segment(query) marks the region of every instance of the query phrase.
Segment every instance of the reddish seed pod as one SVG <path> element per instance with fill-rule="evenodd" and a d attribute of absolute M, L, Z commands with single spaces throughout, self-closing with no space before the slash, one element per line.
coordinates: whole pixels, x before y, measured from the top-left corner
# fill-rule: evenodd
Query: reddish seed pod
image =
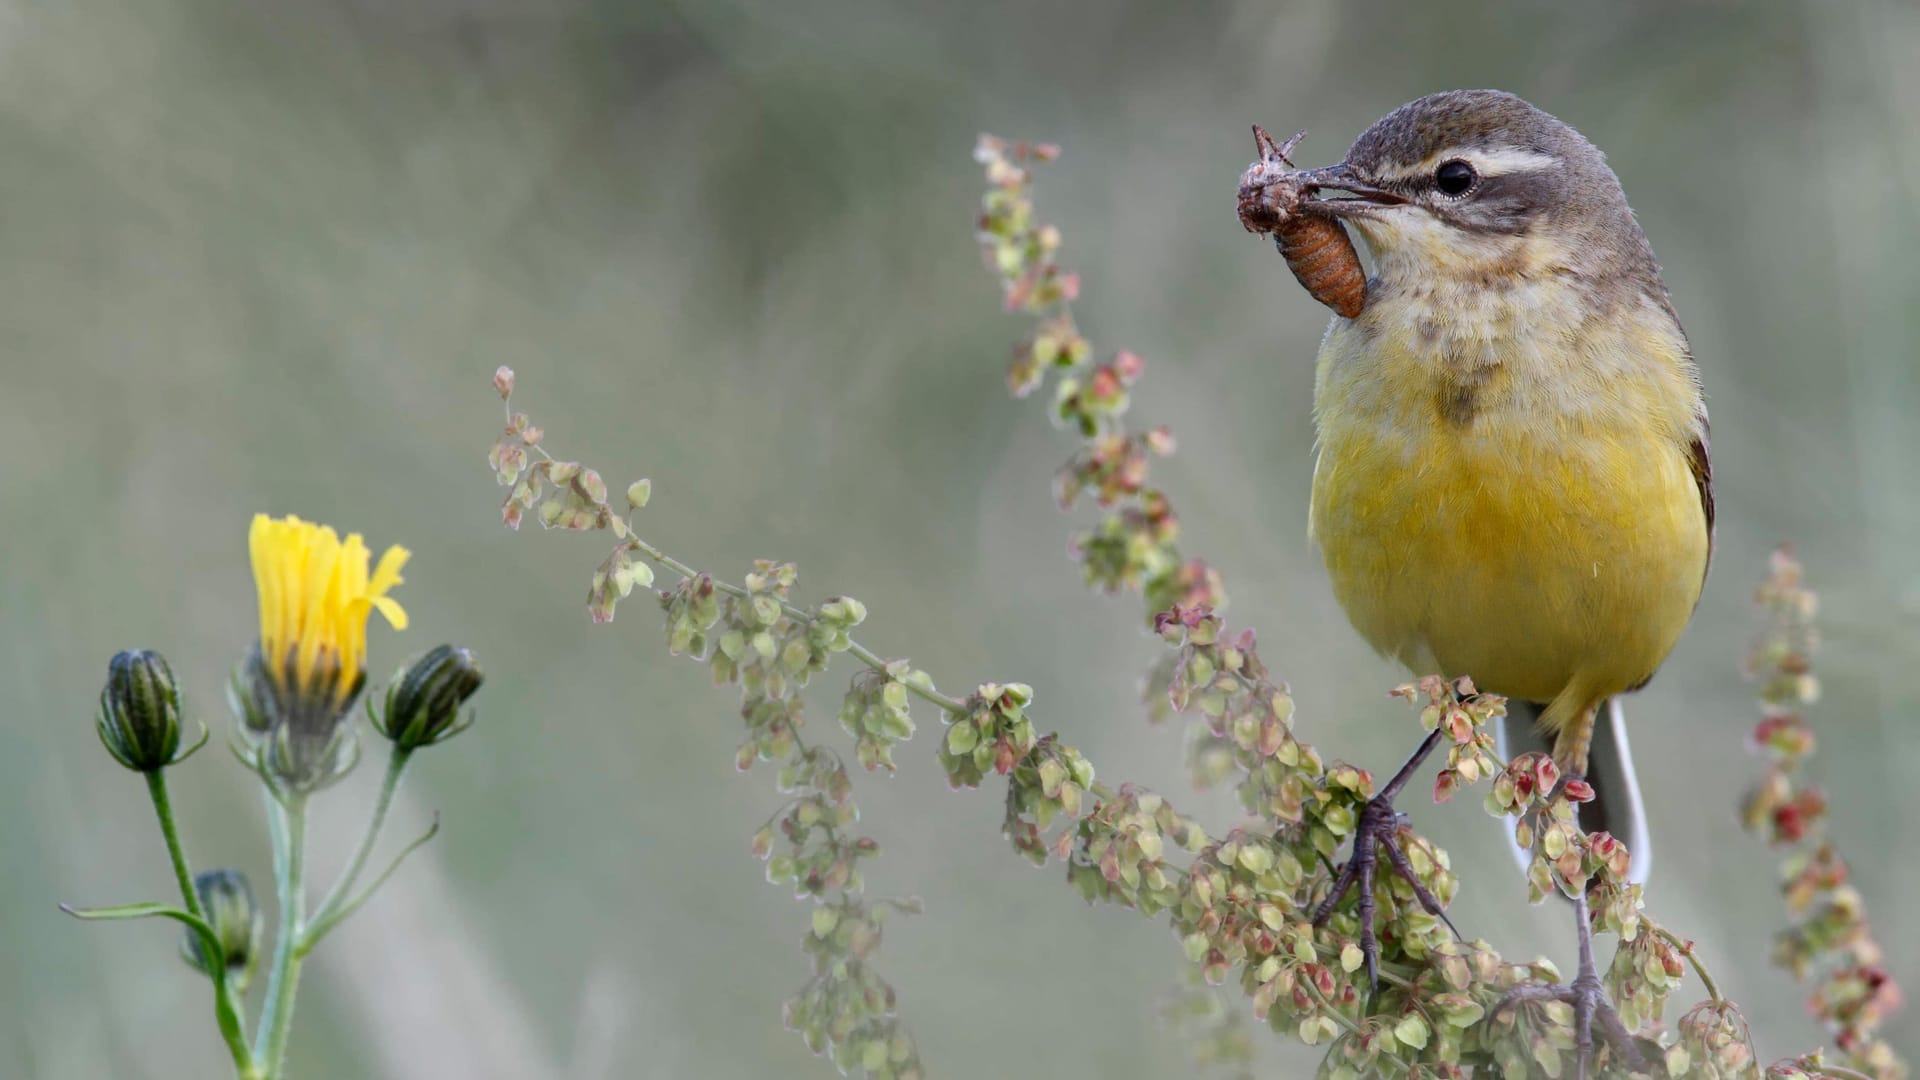
<path fill-rule="evenodd" d="M 1287 156 L 1305 133 L 1298 133 L 1279 145 L 1262 127 L 1253 126 L 1260 158 L 1243 175 L 1238 194 L 1238 214 L 1248 231 L 1273 235 L 1277 246 L 1297 280 L 1319 302 L 1346 318 L 1354 318 L 1364 309 L 1367 280 L 1349 235 L 1335 220 L 1308 205 L 1310 191 Z"/>

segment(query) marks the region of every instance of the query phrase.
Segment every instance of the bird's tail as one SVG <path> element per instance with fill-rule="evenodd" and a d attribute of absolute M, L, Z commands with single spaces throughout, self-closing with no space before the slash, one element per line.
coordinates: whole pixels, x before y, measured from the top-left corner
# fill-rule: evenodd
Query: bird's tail
<path fill-rule="evenodd" d="M 1595 789 L 1596 799 L 1580 806 L 1580 826 L 1588 832 L 1607 831 L 1627 845 L 1631 860 L 1629 879 L 1644 883 L 1651 866 L 1652 852 L 1643 801 L 1634 767 L 1620 697 L 1613 697 L 1601 707 L 1596 718 L 1586 780 Z M 1552 752 L 1553 736 L 1541 730 L 1538 723 L 1545 706 L 1510 699 L 1507 714 L 1499 723 L 1497 734 L 1498 753 L 1507 760 L 1527 751 Z M 1532 854 L 1512 843 L 1511 823 L 1505 826 L 1509 845 L 1523 869 L 1529 864 Z"/>

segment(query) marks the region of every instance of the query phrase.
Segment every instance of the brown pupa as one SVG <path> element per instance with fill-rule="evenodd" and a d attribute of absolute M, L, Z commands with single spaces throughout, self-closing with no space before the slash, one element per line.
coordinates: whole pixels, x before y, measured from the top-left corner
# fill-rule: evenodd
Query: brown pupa
<path fill-rule="evenodd" d="M 1288 156 L 1305 134 L 1304 130 L 1278 145 L 1263 127 L 1253 126 L 1259 158 L 1243 175 L 1238 194 L 1238 213 L 1249 232 L 1272 234 L 1292 273 L 1314 298 L 1343 317 L 1353 318 L 1363 310 L 1366 298 L 1366 278 L 1354 246 L 1346 231 L 1331 217 L 1306 205 L 1311 187 L 1302 183 Z"/>

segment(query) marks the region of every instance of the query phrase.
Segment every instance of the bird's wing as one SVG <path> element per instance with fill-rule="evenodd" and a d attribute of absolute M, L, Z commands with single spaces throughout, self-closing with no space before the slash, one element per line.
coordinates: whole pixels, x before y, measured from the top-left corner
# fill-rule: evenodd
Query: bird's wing
<path fill-rule="evenodd" d="M 1710 452 L 1710 443 L 1707 417 L 1703 410 L 1699 416 L 1700 432 L 1692 441 L 1689 447 L 1689 465 L 1699 493 L 1706 524 L 1708 544 L 1708 562 L 1711 562 L 1715 530 L 1715 503 Z"/>
<path fill-rule="evenodd" d="M 1698 432 L 1688 447 L 1689 465 L 1698 489 L 1706 524 L 1708 545 L 1707 565 L 1711 563 L 1715 532 L 1715 509 L 1710 452 L 1710 426 L 1704 403 L 1696 397 L 1696 413 Z M 1681 360 L 1692 377 L 1698 380 L 1698 371 L 1685 330 L 1664 284 L 1656 275 L 1655 284 L 1646 294 L 1671 319 L 1673 328 L 1677 332 L 1682 352 Z M 1708 567 L 1703 564 L 1702 573 L 1704 579 Z"/>

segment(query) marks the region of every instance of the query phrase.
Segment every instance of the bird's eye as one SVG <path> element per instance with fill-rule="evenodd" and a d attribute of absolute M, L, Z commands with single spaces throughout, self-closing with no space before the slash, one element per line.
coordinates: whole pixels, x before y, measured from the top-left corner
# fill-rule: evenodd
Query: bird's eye
<path fill-rule="evenodd" d="M 1450 196 L 1458 196 L 1464 194 L 1473 184 L 1476 178 L 1475 170 L 1467 162 L 1459 160 L 1451 160 L 1439 165 L 1434 174 L 1437 188 L 1443 193 Z"/>

